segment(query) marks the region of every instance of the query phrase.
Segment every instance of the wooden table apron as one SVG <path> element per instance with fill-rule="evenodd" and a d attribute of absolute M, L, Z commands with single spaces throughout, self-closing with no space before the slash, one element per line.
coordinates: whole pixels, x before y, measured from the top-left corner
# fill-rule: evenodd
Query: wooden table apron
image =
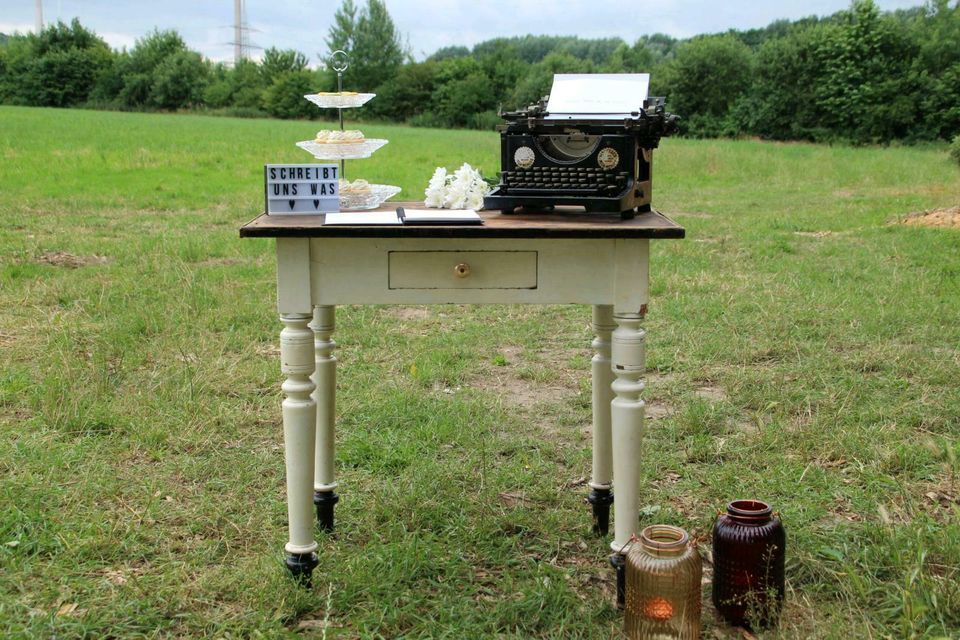
<path fill-rule="evenodd" d="M 334 353 L 335 305 L 347 304 L 511 303 L 593 305 L 593 463 L 590 487 L 593 494 L 614 495 L 614 538 L 610 546 L 615 554 L 625 554 L 638 520 L 641 442 L 644 414 L 643 385 L 645 331 L 640 326 L 648 304 L 650 238 L 683 238 L 684 229 L 654 211 L 626 221 L 603 216 L 512 215 L 484 212 L 485 225 L 474 227 L 323 227 L 321 217 L 261 216 L 241 228 L 241 237 L 276 237 L 278 306 L 283 327 L 281 334 L 282 403 L 287 481 L 289 540 L 285 548 L 291 571 L 309 576 L 315 563 L 314 506 L 323 527 L 332 528 L 337 484 L 334 471 L 336 359 Z"/>

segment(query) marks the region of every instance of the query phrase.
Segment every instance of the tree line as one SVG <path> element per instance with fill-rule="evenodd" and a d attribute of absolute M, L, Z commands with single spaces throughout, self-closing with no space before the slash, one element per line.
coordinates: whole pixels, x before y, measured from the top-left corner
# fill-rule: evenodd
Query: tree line
<path fill-rule="evenodd" d="M 651 72 L 651 94 L 666 96 L 669 110 L 682 116 L 682 133 L 694 137 L 751 136 L 780 140 L 843 141 L 858 143 L 911 142 L 952 138 L 960 134 L 960 0 L 934 0 L 913 9 L 882 13 L 872 0 L 854 0 L 849 8 L 827 17 L 777 21 L 764 28 L 698 36 L 682 41 L 663 34 L 643 35 L 630 44 L 619 38 L 583 39 L 573 36 L 529 36 L 493 39 L 471 47 L 445 47 L 421 62 L 414 61 L 381 0 L 368 0 L 364 6 L 343 0 L 326 39 L 327 50 L 346 50 L 351 63 L 344 75 L 344 89 L 376 92 L 379 97 L 357 113 L 362 118 L 387 120 L 421 126 L 490 128 L 500 121 L 498 110 L 527 106 L 548 92 L 553 74 Z M 188 48 L 176 31 L 155 31 L 138 40 L 131 50 L 113 51 L 99 36 L 76 21 L 49 26 L 39 34 L 13 35 L 0 42 L 0 103 L 25 105 L 157 110 L 196 109 L 231 115 L 313 119 L 323 114 L 301 97 L 304 93 L 335 90 L 336 76 L 325 66 L 311 70 L 306 56 L 296 51 L 267 48 L 261 61 L 244 60 L 233 66 L 211 62 Z"/>

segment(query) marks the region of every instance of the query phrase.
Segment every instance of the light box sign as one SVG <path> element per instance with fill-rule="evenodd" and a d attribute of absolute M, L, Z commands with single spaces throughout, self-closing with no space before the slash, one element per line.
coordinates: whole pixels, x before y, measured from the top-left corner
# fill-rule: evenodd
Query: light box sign
<path fill-rule="evenodd" d="M 339 168 L 336 164 L 266 164 L 264 168 L 266 213 L 272 215 L 300 215 L 339 212 L 339 194 L 338 190 Z"/>

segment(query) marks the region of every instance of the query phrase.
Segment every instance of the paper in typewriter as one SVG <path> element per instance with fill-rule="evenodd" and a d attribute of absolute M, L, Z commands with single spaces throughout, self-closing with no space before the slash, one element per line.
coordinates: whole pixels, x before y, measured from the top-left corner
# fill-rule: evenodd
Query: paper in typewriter
<path fill-rule="evenodd" d="M 649 74 L 555 74 L 547 106 L 547 119 L 619 119 L 641 109 L 644 101 L 648 97 L 649 81 Z"/>

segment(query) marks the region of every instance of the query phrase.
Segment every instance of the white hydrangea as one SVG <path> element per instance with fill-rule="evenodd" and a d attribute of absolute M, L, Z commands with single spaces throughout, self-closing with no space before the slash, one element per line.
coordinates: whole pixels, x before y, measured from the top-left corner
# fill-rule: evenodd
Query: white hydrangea
<path fill-rule="evenodd" d="M 425 191 L 425 206 L 432 208 L 442 208 L 446 193 L 447 172 L 445 168 L 438 167 L 435 171 L 429 182 L 427 189 Z"/>
<path fill-rule="evenodd" d="M 481 209 L 483 204 L 483 196 L 489 192 L 490 187 L 483 179 L 479 171 L 465 163 L 450 176 L 445 168 L 438 167 L 435 171 L 425 192 L 425 205 L 430 208 L 473 209 Z"/>

